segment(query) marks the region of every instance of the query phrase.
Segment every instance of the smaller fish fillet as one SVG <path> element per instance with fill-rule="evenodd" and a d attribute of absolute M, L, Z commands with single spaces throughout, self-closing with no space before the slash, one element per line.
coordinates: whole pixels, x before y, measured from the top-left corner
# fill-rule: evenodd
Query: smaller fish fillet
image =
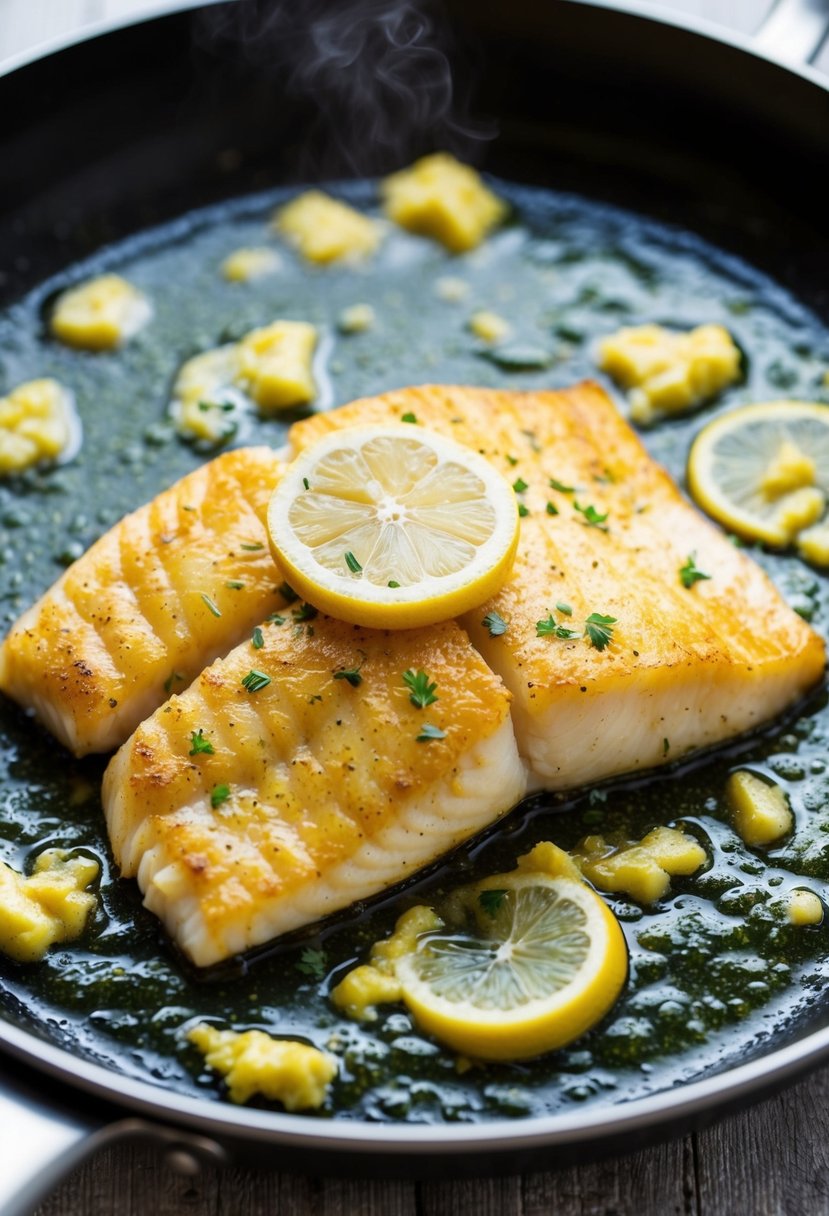
<path fill-rule="evenodd" d="M 270 553 L 265 522 L 268 502 L 282 466 L 276 453 L 264 447 L 230 451 L 198 469 L 119 522 L 74 563 L 30 610 L 21 615 L 0 648 L 0 690 L 32 711 L 76 755 L 112 750 L 173 691 L 180 691 L 213 659 L 229 650 L 283 600 L 275 591 L 281 580 Z"/>
<path fill-rule="evenodd" d="M 109 763 L 103 786 L 104 807 L 114 854 L 125 876 L 137 876 L 146 906 L 162 919 L 175 941 L 197 966 L 206 966 L 321 918 L 407 878 L 495 820 L 522 797 L 527 783 L 512 729 L 509 694 L 454 621 L 419 631 L 371 632 L 318 615 L 311 624 L 267 622 L 262 628 L 263 646 L 243 643 L 145 721 Z M 425 670 L 436 685 L 438 700 L 426 709 L 415 708 L 402 675 L 409 669 Z M 250 693 L 241 683 L 253 668 L 271 681 Z M 417 741 L 426 722 L 446 733 L 444 738 Z M 199 730 L 212 750 L 191 755 Z M 334 673 L 356 671 L 356 687 Z"/>

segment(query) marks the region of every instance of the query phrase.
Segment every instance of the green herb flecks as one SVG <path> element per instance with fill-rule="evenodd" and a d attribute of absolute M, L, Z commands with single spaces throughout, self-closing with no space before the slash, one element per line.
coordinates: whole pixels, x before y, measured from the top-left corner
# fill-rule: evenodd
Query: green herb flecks
<path fill-rule="evenodd" d="M 295 964 L 297 970 L 302 974 L 317 981 L 321 981 L 325 976 L 327 965 L 327 957 L 325 951 L 308 947 L 303 950 L 300 960 Z"/>
<path fill-rule="evenodd" d="M 407 412 L 400 416 L 403 423 L 418 424 L 418 420 L 416 416 L 413 412 Z"/>
<path fill-rule="evenodd" d="M 225 784 L 219 784 L 213 787 L 210 798 L 211 805 L 214 809 L 220 806 L 230 798 L 231 792 L 229 785 Z"/>
<path fill-rule="evenodd" d="M 547 501 L 546 506 L 546 513 L 551 516 L 559 515 L 559 511 L 557 507 L 551 501 Z"/>
<path fill-rule="evenodd" d="M 244 588 L 244 582 L 239 580 L 228 580 L 224 583 L 226 588 L 236 590 L 240 590 Z"/>
<path fill-rule="evenodd" d="M 679 568 L 679 577 L 683 587 L 687 589 L 691 588 L 699 581 L 710 580 L 711 576 L 697 567 L 696 562 L 696 552 L 689 555 L 684 565 Z"/>
<path fill-rule="evenodd" d="M 482 626 L 486 627 L 491 637 L 501 636 L 507 632 L 508 628 L 508 622 L 492 609 L 481 621 Z"/>
<path fill-rule="evenodd" d="M 614 627 L 618 618 L 593 612 L 586 618 L 584 636 L 588 638 L 592 646 L 602 652 L 609 644 L 612 638 Z"/>
<path fill-rule="evenodd" d="M 264 645 L 264 636 L 261 628 L 258 626 L 254 628 L 251 639 L 251 644 L 255 650 L 261 649 Z"/>
<path fill-rule="evenodd" d="M 186 677 L 180 673 L 173 671 L 164 682 L 163 686 L 165 693 L 169 696 L 175 683 L 184 683 Z"/>
<path fill-rule="evenodd" d="M 271 677 L 264 673 L 255 669 L 251 669 L 246 676 L 242 679 L 241 684 L 250 694 L 254 694 L 264 688 L 271 683 Z"/>
<path fill-rule="evenodd" d="M 416 741 L 421 742 L 426 742 L 434 740 L 440 740 L 446 738 L 446 732 L 431 723 L 424 723 L 416 737 Z"/>
<path fill-rule="evenodd" d="M 260 551 L 264 549 L 264 545 L 259 542 L 253 542 L 251 543 L 241 543 L 240 548 L 245 551 L 254 552 Z"/>
<path fill-rule="evenodd" d="M 344 558 L 346 565 L 351 573 L 358 574 L 362 572 L 362 566 L 355 556 L 352 551 L 345 551 Z"/>
<path fill-rule="evenodd" d="M 338 669 L 332 673 L 335 680 L 343 680 L 353 687 L 357 687 L 362 683 L 361 664 L 359 667 Z"/>
<path fill-rule="evenodd" d="M 314 619 L 318 614 L 318 609 L 306 602 L 303 602 L 300 607 L 292 611 L 292 615 L 295 621 L 299 623 L 305 622 Z"/>
<path fill-rule="evenodd" d="M 551 477 L 548 484 L 553 489 L 559 492 L 567 494 L 574 493 L 577 487 L 567 485 Z"/>
<path fill-rule="evenodd" d="M 592 504 L 583 506 L 574 500 L 573 505 L 575 511 L 582 515 L 584 522 L 586 526 L 595 527 L 603 531 L 609 531 L 605 525 L 609 512 L 600 513 Z"/>
<path fill-rule="evenodd" d="M 529 516 L 530 512 L 529 508 L 523 503 L 519 502 L 517 506 L 518 514 L 520 518 L 525 518 Z"/>
<path fill-rule="evenodd" d="M 491 888 L 480 891 L 478 897 L 478 901 L 481 907 L 489 916 L 494 918 L 502 906 L 507 894 L 507 889 Z"/>
<path fill-rule="evenodd" d="M 202 754 L 210 755 L 215 754 L 215 750 L 211 741 L 204 737 L 203 729 L 199 727 L 198 731 L 191 732 L 191 749 L 188 755 L 192 756 Z"/>
<path fill-rule="evenodd" d="M 215 617 L 219 618 L 223 615 L 220 610 L 212 598 L 207 593 L 202 593 L 201 598 L 209 610 Z"/>
<path fill-rule="evenodd" d="M 524 493 L 529 487 L 527 483 L 519 476 L 513 484 L 513 489 L 516 494 Z"/>
<path fill-rule="evenodd" d="M 284 582 L 276 588 L 276 592 L 285 600 L 286 604 L 290 605 L 298 600 L 299 596 L 287 582 Z"/>
<path fill-rule="evenodd" d="M 410 669 L 402 674 L 402 681 L 410 691 L 409 701 L 417 708 L 423 709 L 440 699 L 435 695 L 437 684 L 430 681 L 428 674 L 422 670 L 415 672 Z"/>
<path fill-rule="evenodd" d="M 567 640 L 579 637 L 579 631 L 572 629 L 557 622 L 552 613 L 550 613 L 547 618 L 536 622 L 536 636 L 540 638 L 545 637 L 554 637 L 560 639 Z"/>

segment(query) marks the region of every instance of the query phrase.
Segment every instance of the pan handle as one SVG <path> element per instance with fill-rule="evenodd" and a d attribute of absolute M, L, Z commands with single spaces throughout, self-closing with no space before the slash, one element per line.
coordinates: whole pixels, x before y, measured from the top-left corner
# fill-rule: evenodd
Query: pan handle
<path fill-rule="evenodd" d="M 764 55 L 790 65 L 801 65 L 811 63 L 821 49 L 829 33 L 829 5 L 826 0 L 778 0 L 755 34 L 753 40 L 754 48 Z"/>
<path fill-rule="evenodd" d="M 156 1144 L 163 1152 L 168 1166 L 180 1173 L 195 1175 L 204 1164 L 223 1165 L 227 1163 L 226 1151 L 213 1140 L 184 1131 L 136 1118 L 118 1118 L 108 1123 L 100 1112 L 88 1115 L 57 1100 L 47 1105 L 37 1091 L 12 1070 L 0 1074 L 0 1216 L 29 1216 L 54 1187 L 88 1157 L 113 1143 L 128 1140 L 143 1140 Z M 43 1085 L 52 1084 L 47 1077 Z M 60 1093 L 59 1082 L 54 1087 Z"/>

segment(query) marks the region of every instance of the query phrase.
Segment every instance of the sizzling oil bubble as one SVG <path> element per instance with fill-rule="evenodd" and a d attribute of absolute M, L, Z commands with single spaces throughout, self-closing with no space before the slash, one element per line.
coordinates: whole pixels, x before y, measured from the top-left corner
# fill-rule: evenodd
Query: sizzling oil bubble
<path fill-rule="evenodd" d="M 0 962 L 0 1005 L 9 1019 L 45 1031 L 76 1053 L 147 1081 L 204 1096 L 219 1092 L 194 1049 L 183 1046 L 180 1027 L 194 1018 L 214 1018 L 294 1036 L 336 1052 L 343 1066 L 325 1114 L 373 1120 L 458 1121 L 529 1115 L 635 1098 L 739 1058 L 756 1048 L 760 1035 L 808 1011 L 829 969 L 829 928 L 792 926 L 780 912 L 788 890 L 806 885 L 823 894 L 829 881 L 829 711 L 823 691 L 777 727 L 659 780 L 622 782 L 574 797 L 537 798 L 406 891 L 353 910 L 308 939 L 201 981 L 179 962 L 154 918 L 142 908 L 136 886 L 112 876 L 99 799 L 102 759 L 74 761 L 17 709 L 5 703 L 0 714 L 0 857 L 20 867 L 44 844 L 89 850 L 103 863 L 102 909 L 79 949 L 53 951 L 37 968 Z M 740 401 L 775 396 L 783 373 L 791 396 L 818 397 L 829 337 L 810 314 L 757 272 L 692 239 L 581 199 L 499 185 L 521 219 L 475 254 L 457 259 L 407 234 L 391 233 L 375 261 L 361 269 L 310 270 L 286 250 L 281 272 L 237 289 L 217 269 L 230 249 L 268 242 L 267 217 L 285 194 L 250 199 L 199 214 L 106 251 L 68 275 L 73 281 L 107 269 L 122 272 L 155 301 L 155 320 L 119 353 L 95 358 L 44 340 L 40 310 L 65 281 L 55 278 L 0 317 L 0 386 L 47 374 L 74 388 L 86 439 L 74 462 L 0 487 L 0 610 L 9 621 L 47 587 L 69 560 L 121 516 L 197 465 L 200 456 L 176 439 L 165 415 L 170 386 L 184 359 L 278 317 L 310 321 L 332 336 L 325 353 L 326 405 L 425 380 L 519 388 L 561 386 L 596 373 L 591 355 L 597 339 L 624 323 L 726 324 L 749 356 L 747 382 L 701 413 L 648 432 L 647 445 L 681 482 L 688 442 L 704 420 Z M 632 957 L 629 985 L 606 1021 L 572 1047 L 527 1065 L 466 1068 L 420 1035 L 407 1014 L 391 1006 L 367 1027 L 341 1020 L 327 1000 L 328 987 L 414 902 L 437 900 L 459 884 L 506 868 L 542 838 L 570 847 L 588 831 L 640 837 L 658 823 L 681 824 L 704 844 L 712 864 L 697 877 L 674 880 L 672 893 L 656 908 L 615 901 Z M 730 827 L 724 796 L 726 776 L 738 764 L 773 778 L 786 790 L 797 824 L 791 839 L 766 853 L 743 846 Z M 829 619 L 827 581 L 795 559 L 757 554 L 791 604 L 825 633 Z M 484 308 L 507 317 L 516 349 L 545 352 L 545 359 L 486 358 L 466 322 Z M 378 325 L 358 340 L 337 334 L 337 318 L 355 302 L 373 307 Z M 252 418 L 245 442 L 282 444 L 286 424 Z M 359 184 L 330 189 L 365 209 L 375 208 L 374 186 Z M 434 285 L 452 276 L 467 285 L 463 298 L 448 303 Z"/>

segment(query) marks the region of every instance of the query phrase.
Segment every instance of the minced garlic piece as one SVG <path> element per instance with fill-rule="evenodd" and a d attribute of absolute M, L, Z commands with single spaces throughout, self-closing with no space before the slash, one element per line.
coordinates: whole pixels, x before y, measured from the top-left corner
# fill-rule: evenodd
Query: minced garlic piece
<path fill-rule="evenodd" d="M 732 821 L 735 829 L 745 843 L 750 846 L 762 846 L 774 843 L 792 830 L 794 820 L 785 792 L 779 786 L 766 783 L 751 772 L 742 770 L 731 774 L 726 785 L 726 795 L 732 811 Z"/>
<path fill-rule="evenodd" d="M 585 878 L 601 890 L 613 893 L 625 893 L 641 903 L 654 903 L 669 891 L 671 875 L 693 875 L 706 861 L 706 853 L 696 840 L 682 831 L 659 826 L 638 841 L 615 847 L 599 835 L 587 836 L 571 856 Z"/>
<path fill-rule="evenodd" d="M 598 365 L 629 393 L 631 418 L 637 423 L 648 424 L 661 416 L 682 413 L 710 399 L 740 377 L 740 352 L 726 329 L 717 325 L 704 325 L 684 333 L 672 332 L 658 325 L 624 328 L 599 343 Z"/>
<path fill-rule="evenodd" d="M 149 301 L 139 290 L 118 274 L 106 274 L 65 292 L 58 297 L 50 322 L 51 333 L 60 341 L 74 347 L 95 351 L 111 350 L 121 345 L 138 332 L 150 319 L 152 311 Z"/>
<path fill-rule="evenodd" d="M 473 314 L 469 321 L 469 328 L 475 336 L 488 343 L 498 343 L 507 338 L 511 332 L 511 327 L 508 321 L 494 312 L 483 310 Z"/>
<path fill-rule="evenodd" d="M 820 523 L 803 531 L 797 536 L 796 541 L 799 554 L 806 560 L 816 565 L 823 566 L 829 566 L 829 520 Z"/>
<path fill-rule="evenodd" d="M 436 239 L 453 253 L 461 253 L 477 247 L 492 228 L 502 221 L 507 211 L 506 205 L 486 186 L 477 172 L 446 153 L 436 153 L 419 160 L 409 168 L 395 173 L 383 181 L 382 190 L 386 211 L 392 220 L 409 231 Z"/>
<path fill-rule="evenodd" d="M 221 264 L 221 272 L 228 281 L 244 283 L 274 274 L 280 267 L 281 261 L 276 251 L 267 247 L 239 248 L 227 256 Z"/>
<path fill-rule="evenodd" d="M 96 904 L 96 896 L 85 889 L 99 877 L 99 866 L 94 860 L 59 849 L 49 849 L 41 853 L 36 860 L 32 875 L 26 877 L 0 862 L 0 951 L 19 962 L 32 962 L 42 959 L 51 945 L 77 938 L 83 931 L 89 916 Z"/>
<path fill-rule="evenodd" d="M 301 195 L 274 213 L 273 225 L 307 260 L 323 264 L 342 259 L 356 260 L 372 255 L 379 243 L 381 232 L 377 223 L 346 204 L 332 198 L 320 191 L 312 190 Z"/>
<path fill-rule="evenodd" d="M 253 330 L 243 338 L 239 345 L 239 382 L 265 414 L 307 403 L 313 399 L 316 393 L 311 366 L 317 335 L 315 327 L 309 323 L 293 321 L 278 321 L 268 326 Z"/>
<path fill-rule="evenodd" d="M 337 325 L 341 333 L 349 334 L 367 331 L 374 327 L 376 319 L 374 310 L 371 305 L 359 303 L 344 308 L 339 315 Z"/>
<path fill-rule="evenodd" d="M 313 1047 L 295 1041 L 275 1039 L 263 1032 L 255 1030 L 239 1033 L 230 1030 L 222 1031 L 202 1022 L 191 1029 L 186 1037 L 205 1055 L 206 1065 L 225 1076 L 230 1098 L 234 1103 L 245 1103 L 257 1092 L 270 1100 L 280 1102 L 287 1111 L 319 1108 L 325 1101 L 330 1083 L 337 1074 L 337 1063 L 334 1057 Z"/>
<path fill-rule="evenodd" d="M 70 393 L 53 379 L 44 378 L 23 383 L 0 400 L 0 476 L 20 472 L 38 463 L 54 460 L 73 446 L 78 433 L 78 423 Z"/>
<path fill-rule="evenodd" d="M 171 409 L 179 433 L 189 439 L 208 444 L 218 444 L 229 438 L 235 427 L 232 417 L 235 405 L 227 391 L 235 382 L 239 374 L 239 356 L 237 344 L 232 344 L 213 349 L 193 357 L 182 366 L 173 387 L 173 401 Z"/>
<path fill-rule="evenodd" d="M 799 534 L 822 518 L 824 513 L 826 502 L 824 493 L 816 487 L 804 487 L 785 495 L 780 499 L 773 516 L 773 525 L 785 538 L 788 544 Z"/>
<path fill-rule="evenodd" d="M 816 893 L 807 889 L 802 888 L 791 891 L 788 895 L 788 906 L 787 910 L 790 923 L 801 926 L 806 925 L 816 925 L 822 922 L 824 915 L 824 910 L 822 902 Z"/>
<path fill-rule="evenodd" d="M 332 1002 L 348 1016 L 361 1021 L 376 1020 L 376 1004 L 397 1002 L 402 998 L 402 991 L 395 975 L 395 965 L 398 959 L 414 952 L 419 935 L 442 928 L 442 922 L 432 909 L 418 904 L 398 918 L 393 934 L 389 938 L 375 944 L 372 949 L 369 964 L 359 966 L 350 971 L 331 992 Z"/>
<path fill-rule="evenodd" d="M 816 475 L 816 466 L 815 461 L 790 440 L 785 439 L 764 472 L 760 484 L 761 491 L 769 501 L 775 501 L 784 495 L 803 488 L 815 485 Z"/>

